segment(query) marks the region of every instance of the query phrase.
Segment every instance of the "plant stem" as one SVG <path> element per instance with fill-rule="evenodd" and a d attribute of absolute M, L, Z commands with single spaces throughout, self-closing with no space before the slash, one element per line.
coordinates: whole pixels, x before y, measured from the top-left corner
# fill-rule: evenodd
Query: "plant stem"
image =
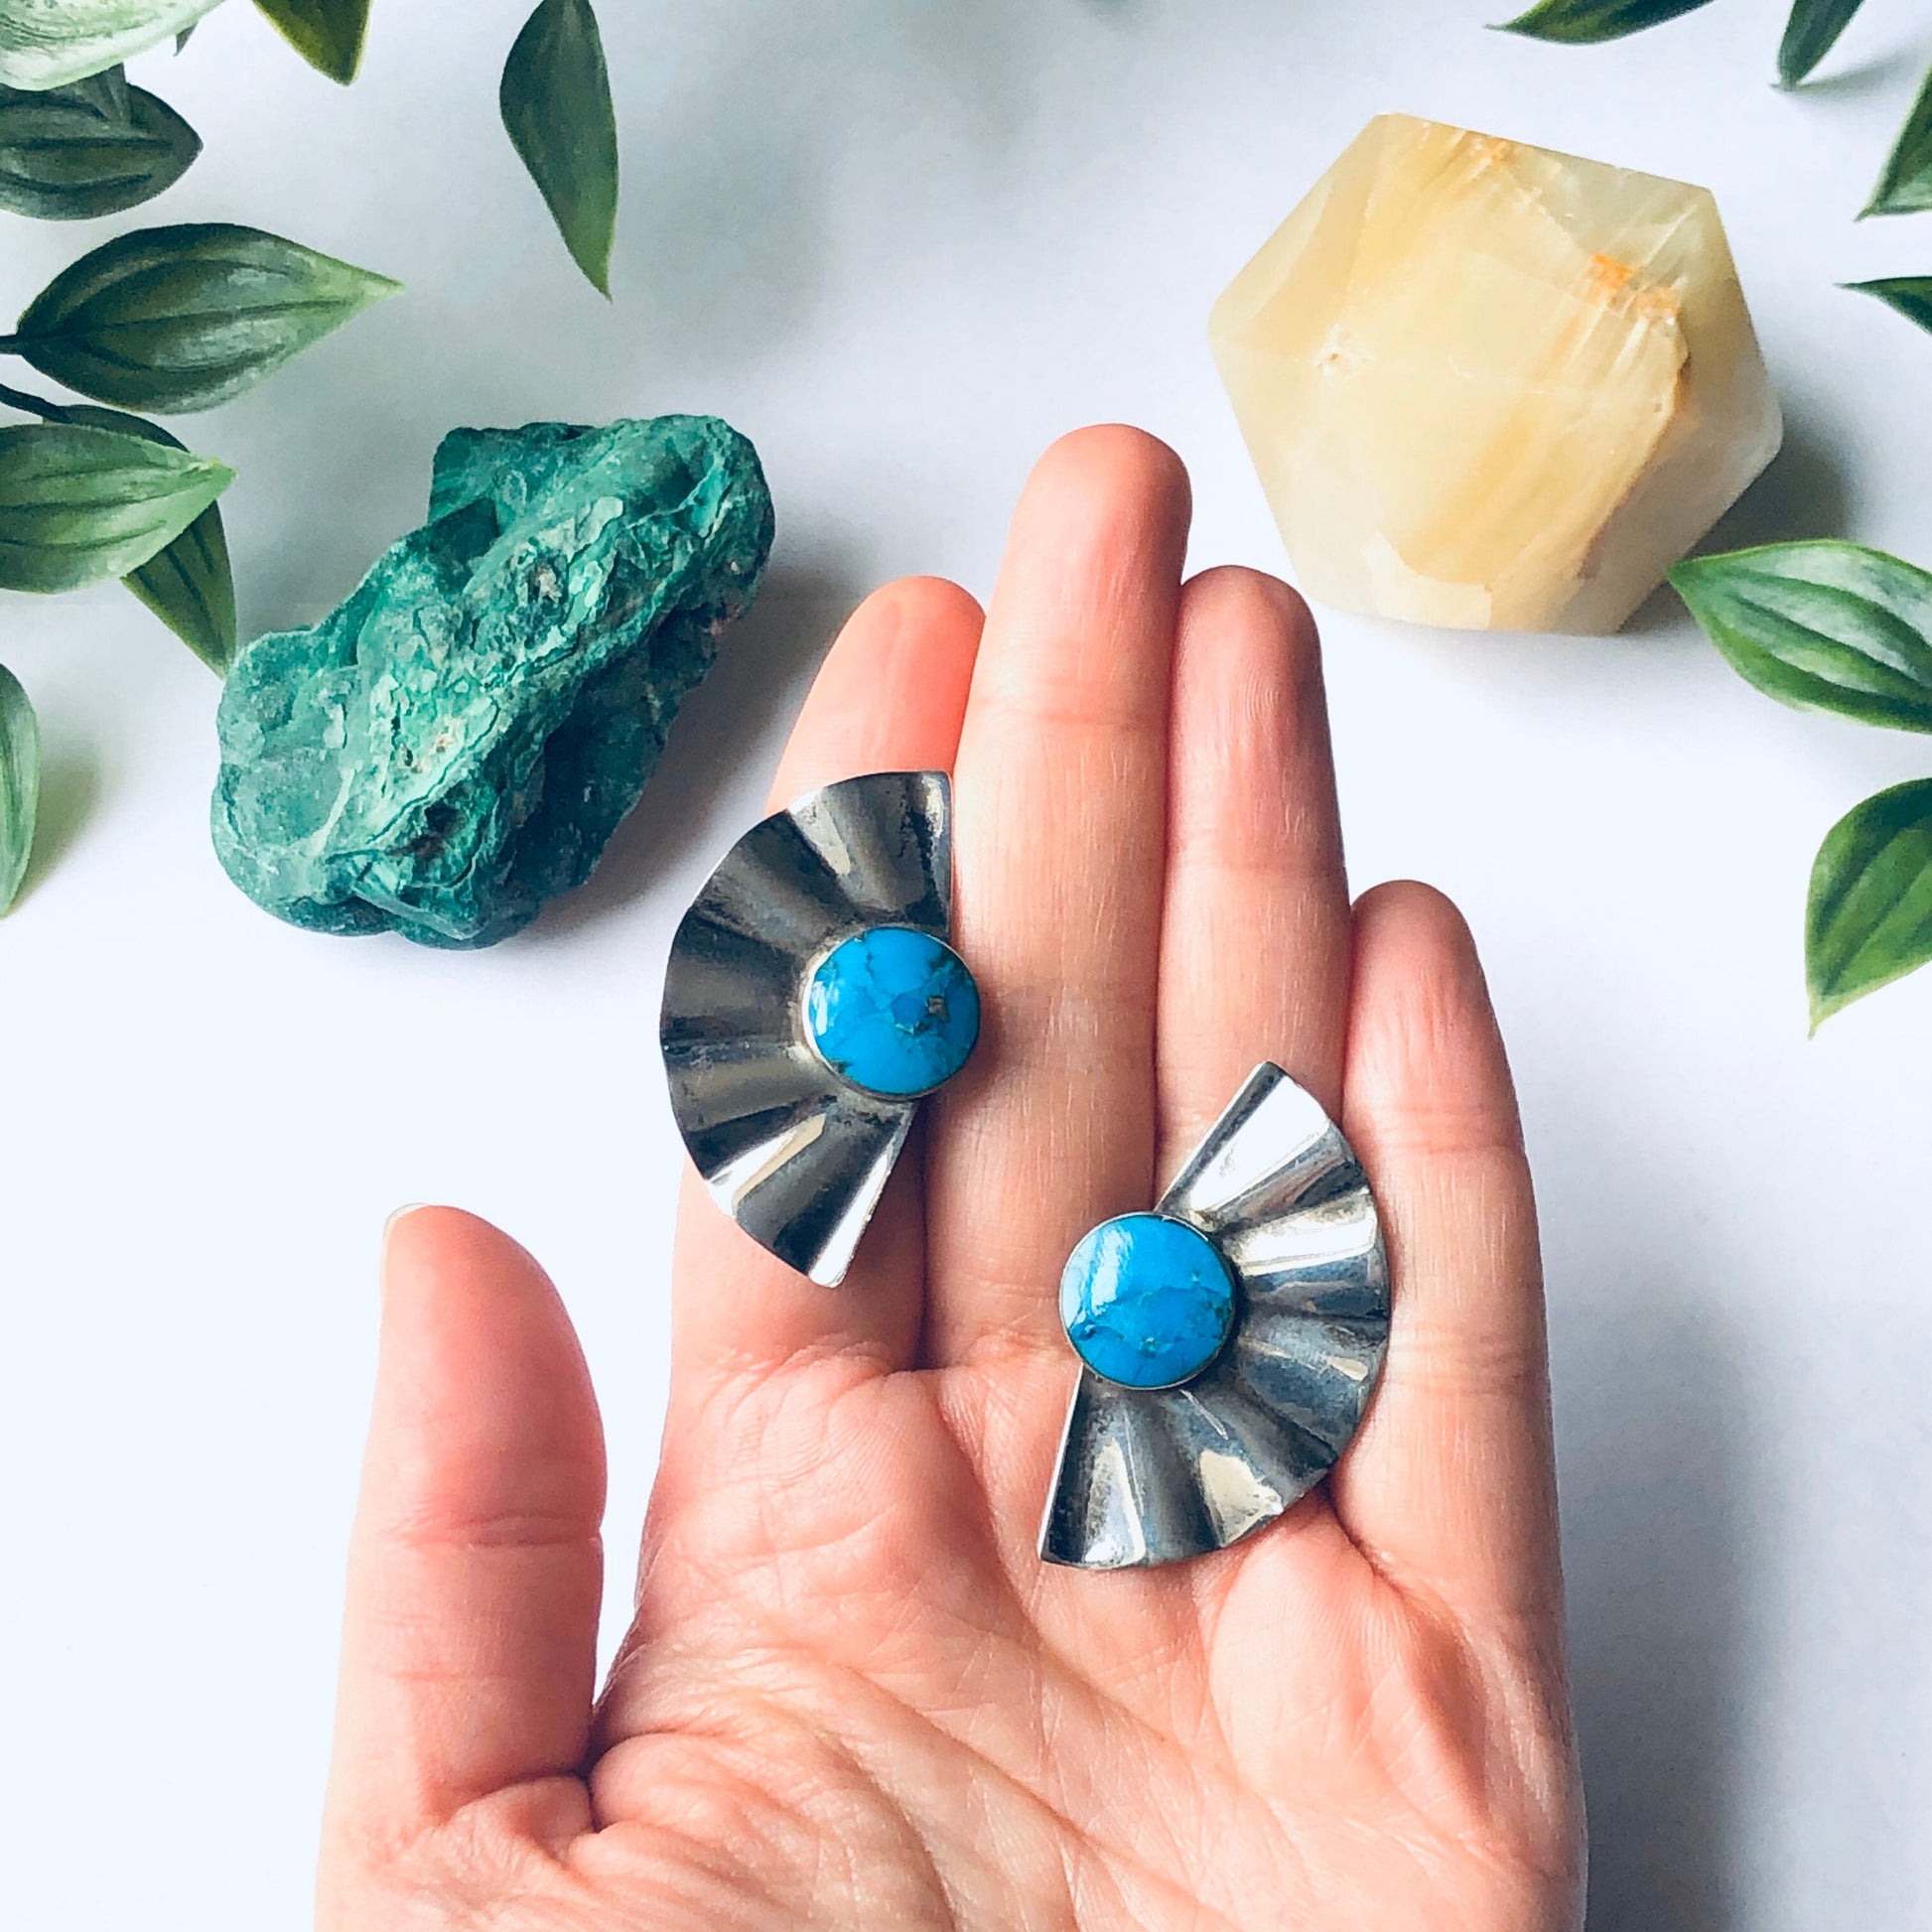
<path fill-rule="evenodd" d="M 33 415 L 53 423 L 64 423 L 71 421 L 70 413 L 62 405 L 15 389 L 4 383 L 0 383 L 0 404 L 26 414 Z"/>

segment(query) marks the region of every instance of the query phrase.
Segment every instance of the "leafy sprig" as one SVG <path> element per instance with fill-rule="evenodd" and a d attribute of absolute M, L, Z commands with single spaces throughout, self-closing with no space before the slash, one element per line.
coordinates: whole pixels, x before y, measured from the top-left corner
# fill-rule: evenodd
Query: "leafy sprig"
<path fill-rule="evenodd" d="M 1710 4 L 1710 0 L 1544 0 L 1502 26 L 1502 30 L 1534 39 L 1565 44 L 1592 44 L 1619 39 L 1665 23 Z M 1902 214 L 1932 209 L 1932 72 L 1928 72 L 1916 101 L 1893 146 L 1863 214 Z M 1859 11 L 1863 0 L 1794 0 L 1777 55 L 1778 83 L 1787 89 L 1799 87 L 1825 59 Z"/>
<path fill-rule="evenodd" d="M 0 589 L 49 594 L 116 576 L 216 672 L 224 675 L 238 646 L 232 567 L 217 498 L 233 479 L 225 465 L 194 453 L 149 415 L 200 412 L 231 399 L 398 286 L 386 278 L 253 227 L 204 223 L 142 229 L 110 240 L 69 265 L 30 304 L 0 348 L 85 400 L 66 401 L 0 383 L 0 406 L 33 420 L 0 428 Z M 217 0 L 0 0 L 0 209 L 47 220 L 86 219 L 122 212 L 156 198 L 181 179 L 202 151 L 199 134 L 161 98 L 127 81 L 122 63 L 171 37 L 179 51 Z M 619 129 L 593 0 L 540 0 L 507 57 L 499 97 L 504 126 L 579 268 L 608 297 L 620 189 Z M 19 681 L 0 666 L 0 913 L 14 901 L 31 853 L 39 777 L 38 723 Z M 372 0 L 254 0 L 255 7 L 315 69 L 345 86 L 357 76 L 367 39 Z"/>
<path fill-rule="evenodd" d="M 233 226 L 199 224 L 139 231 L 97 248 L 55 279 L 0 345 L 84 397 L 170 412 L 209 407 L 246 388 L 396 285 L 274 235 Z M 168 430 L 123 408 L 60 401 L 0 383 L 0 405 L 38 420 L 0 429 L 0 589 L 51 595 L 116 576 L 217 674 L 225 674 L 237 647 L 236 609 L 228 545 L 216 500 L 234 477 L 225 464 L 192 452 Z M 10 673 L 0 672 L 0 912 L 13 902 L 31 851 L 38 769 L 32 708 Z"/>
<path fill-rule="evenodd" d="M 193 453 L 167 429 L 130 410 L 182 413 L 211 407 L 246 389 L 397 286 L 386 279 L 263 231 L 226 224 L 188 224 L 135 231 L 95 248 L 57 276 L 30 306 L 0 347 L 88 400 L 69 403 L 0 383 L 0 404 L 37 421 L 0 429 L 0 589 L 51 595 L 116 576 L 216 673 L 224 675 L 237 647 L 236 608 L 228 545 L 216 500 L 234 476 L 224 464 Z M 0 802 L 0 910 L 10 901 L 32 840 L 34 770 L 17 748 L 0 778 L 9 789 Z"/>
<path fill-rule="evenodd" d="M 591 0 L 540 0 L 508 52 L 499 89 L 500 112 L 506 132 L 541 195 L 574 261 L 592 285 L 607 297 L 619 203 L 621 167 L 616 113 L 599 21 Z M 257 7 L 313 67 L 345 86 L 356 78 L 368 31 L 372 0 L 254 0 Z"/>
<path fill-rule="evenodd" d="M 89 81 L 172 35 L 180 45 L 218 0 L 0 0 L 0 206 L 38 214 L 50 211 L 6 197 L 9 166 L 20 172 L 19 198 L 65 193 L 73 215 L 116 211 L 161 191 L 189 165 L 200 146 L 191 129 L 152 95 L 120 84 L 133 125 L 122 131 L 118 163 L 101 128 L 86 124 Z M 539 0 L 506 59 L 499 95 L 504 127 L 542 196 L 573 258 L 594 286 L 607 295 L 621 175 L 615 106 L 594 0 Z M 256 7 L 311 66 L 345 86 L 356 78 L 366 43 L 373 0 L 253 0 Z M 65 118 L 67 158 L 30 159 L 47 137 L 39 128 L 16 136 L 10 151 L 4 115 L 13 95 L 46 95 L 61 90 L 79 90 L 41 113 Z M 66 178 L 75 170 L 87 174 L 96 194 L 111 194 L 119 181 L 130 199 L 90 209 L 77 206 L 84 191 Z M 147 153 L 155 181 L 146 186 L 118 170 L 134 162 L 136 149 Z M 94 120 L 111 120 L 115 109 L 94 104 Z M 39 177 L 50 166 L 57 172 L 50 189 Z"/>
<path fill-rule="evenodd" d="M 1698 621 L 1739 675 L 1786 705 L 1894 729 L 1932 733 L 1932 575 L 1900 559 L 1848 542 L 1810 540 L 1686 560 L 1669 574 Z M 1829 832 L 1813 866 L 1806 921 L 1806 964 L 1813 1028 L 1861 997 L 1932 961 L 1932 778 L 1894 787 L 1861 803 Z M 1621 38 L 1696 10 L 1709 0 L 1541 0 L 1506 30 L 1542 40 L 1584 44 Z M 1864 214 L 1895 214 L 1932 210 L 1932 73 L 1928 75 L 1887 160 Z M 1860 10 L 1861 0 L 1794 0 L 1778 53 L 1779 84 L 1797 88 L 1814 72 Z M 1848 285 L 1932 331 L 1932 277 L 1895 277 Z"/>
<path fill-rule="evenodd" d="M 608 297 L 620 195 L 621 163 L 616 111 L 598 17 L 592 0 L 540 0 L 508 51 L 498 94 L 504 129 L 541 195 L 574 261 L 593 286 Z M 255 4 L 314 68 L 346 85 L 359 70 L 373 0 L 255 0 Z"/>
<path fill-rule="evenodd" d="M 1830 713 L 1866 724 L 1932 734 L 1932 575 L 1895 557 L 1849 542 L 1803 540 L 1687 560 L 1670 574 L 1692 614 L 1737 672 L 1767 695 L 1795 708 Z M 1852 1003 L 1932 960 L 1932 778 L 1893 787 L 1863 801 L 1829 831 L 1813 865 L 1806 919 L 1806 968 L 1813 1028 Z"/>
<path fill-rule="evenodd" d="M 169 528 L 146 524 L 154 539 L 135 555 L 117 518 L 156 479 L 193 459 L 173 435 L 132 410 L 171 414 L 207 409 L 243 391 L 397 286 L 386 279 L 263 231 L 223 223 L 142 229 L 101 245 L 61 273 L 32 303 L 0 347 L 90 401 L 70 404 L 0 384 L 0 404 L 40 419 L 39 425 L 0 432 L 17 468 L 13 494 L 0 494 L 0 587 L 46 593 L 117 575 L 213 669 L 224 672 L 236 646 L 234 592 L 225 537 L 211 491 Z M 57 461 L 63 451 L 76 462 L 89 451 L 97 472 L 87 488 L 73 495 Z M 66 558 L 65 575 L 48 559 Z"/>

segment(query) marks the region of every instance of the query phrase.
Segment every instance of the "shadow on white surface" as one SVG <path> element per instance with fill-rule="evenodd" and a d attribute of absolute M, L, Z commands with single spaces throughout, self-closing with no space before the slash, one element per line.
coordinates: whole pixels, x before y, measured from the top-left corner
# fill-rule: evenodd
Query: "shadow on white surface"
<path fill-rule="evenodd" d="M 835 564 L 773 568 L 756 605 L 722 641 L 718 665 L 685 705 L 671 730 L 663 756 L 636 809 L 620 825 L 591 881 L 547 909 L 530 931 L 538 940 L 560 938 L 651 893 L 699 846 L 717 801 L 754 759 L 764 756 L 776 722 L 792 715 L 843 620 L 860 599 Z"/>
<path fill-rule="evenodd" d="M 880 191 L 872 145 L 912 120 L 925 138 L 911 155 L 895 142 L 892 161 L 902 170 L 910 159 L 936 224 L 949 218 L 949 177 L 974 178 L 1005 169 L 1035 103 L 1028 57 L 1035 26 L 1002 7 L 905 7 L 900 0 L 848 0 L 833 22 L 780 0 L 739 0 L 729 34 L 652 17 L 613 25 L 630 84 L 622 95 L 627 201 L 614 272 L 615 284 L 648 306 L 652 360 L 720 372 L 761 361 L 807 326 L 836 280 L 842 214 Z"/>
<path fill-rule="evenodd" d="M 1792 405 L 1788 397 L 1785 445 L 1770 466 L 1694 550 L 1700 556 L 1777 542 L 1844 535 L 1850 518 L 1850 490 L 1842 456 L 1836 452 L 1832 438 Z M 1683 638 L 1684 605 L 1667 583 L 1649 597 L 1630 620 L 1623 634 L 1646 634 L 1669 630 Z"/>
<path fill-rule="evenodd" d="M 47 876 L 58 866 L 81 835 L 103 792 L 101 768 L 84 744 L 64 733 L 57 737 L 51 732 L 44 752 L 37 827 L 29 868 L 16 905 L 24 904 Z"/>
<path fill-rule="evenodd" d="M 1823 99 L 1860 99 L 1912 83 L 1923 70 L 1924 57 L 1917 47 L 1901 47 L 1887 54 L 1871 58 L 1839 71 L 1811 79 L 1792 91 L 1797 98 L 1813 96 Z"/>
<path fill-rule="evenodd" d="M 1791 402 L 1787 385 L 1787 425 L 1784 445 L 1777 458 L 1697 548 L 1699 553 L 1744 548 L 1773 542 L 1843 535 L 1851 516 L 1851 493 L 1843 456 L 1829 432 Z"/>
<path fill-rule="evenodd" d="M 1672 1296 L 1681 1285 L 1661 1269 L 1630 1302 L 1615 1294 L 1571 1324 L 1570 1357 L 1589 1368 L 1565 1389 L 1564 1502 L 1574 1680 L 1592 1842 L 1588 1923 L 1593 1932 L 1724 1932 L 1741 1924 L 1729 1874 L 1734 1773 L 1744 1754 L 1740 1713 L 1753 1667 L 1739 1630 L 1743 1575 L 1735 1500 L 1744 1481 L 1740 1374 L 1722 1316 Z"/>

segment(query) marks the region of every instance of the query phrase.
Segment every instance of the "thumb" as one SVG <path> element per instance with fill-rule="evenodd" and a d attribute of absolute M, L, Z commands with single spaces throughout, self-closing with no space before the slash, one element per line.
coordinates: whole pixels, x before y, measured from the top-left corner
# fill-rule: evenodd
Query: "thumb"
<path fill-rule="evenodd" d="M 587 1369 L 565 1308 L 536 1262 L 488 1223 L 452 1209 L 426 1206 L 399 1214 L 386 1230 L 380 1367 L 349 1565 L 335 1750 L 325 1835 L 324 1875 L 379 1861 L 478 1800 L 547 1779 L 571 1782 L 545 1795 L 560 1801 L 567 1831 L 588 1825 L 589 1805 L 575 1776 L 586 1750 L 593 1695 L 605 1480 L 603 1436 Z"/>

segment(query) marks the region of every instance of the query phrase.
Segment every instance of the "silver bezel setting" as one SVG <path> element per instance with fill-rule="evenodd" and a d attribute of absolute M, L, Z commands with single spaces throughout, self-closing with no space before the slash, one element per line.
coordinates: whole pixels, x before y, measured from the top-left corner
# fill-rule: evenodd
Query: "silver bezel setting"
<path fill-rule="evenodd" d="M 803 1009 L 811 969 L 838 944 L 871 926 L 905 925 L 951 945 L 951 783 L 941 771 L 870 773 L 824 787 L 755 825 L 720 862 L 677 929 L 667 967 L 660 1033 L 674 1119 L 711 1195 L 746 1233 L 787 1265 L 828 1287 L 842 1282 L 924 1096 L 878 1096 L 854 1085 L 827 1065 L 810 1039 Z"/>
<path fill-rule="evenodd" d="M 1040 1534 L 1039 1555 L 1049 1563 L 1090 1570 L 1153 1568 L 1224 1549 L 1284 1513 L 1325 1475 L 1354 1437 L 1378 1380 L 1386 1354 L 1390 1303 L 1385 1242 L 1374 1197 L 1351 1147 L 1317 1102 L 1278 1066 L 1266 1062 L 1254 1073 L 1153 1210 L 1205 1234 L 1228 1266 L 1236 1287 L 1235 1321 L 1224 1349 L 1198 1375 L 1171 1388 L 1142 1390 L 1111 1382 L 1081 1362 Z"/>

